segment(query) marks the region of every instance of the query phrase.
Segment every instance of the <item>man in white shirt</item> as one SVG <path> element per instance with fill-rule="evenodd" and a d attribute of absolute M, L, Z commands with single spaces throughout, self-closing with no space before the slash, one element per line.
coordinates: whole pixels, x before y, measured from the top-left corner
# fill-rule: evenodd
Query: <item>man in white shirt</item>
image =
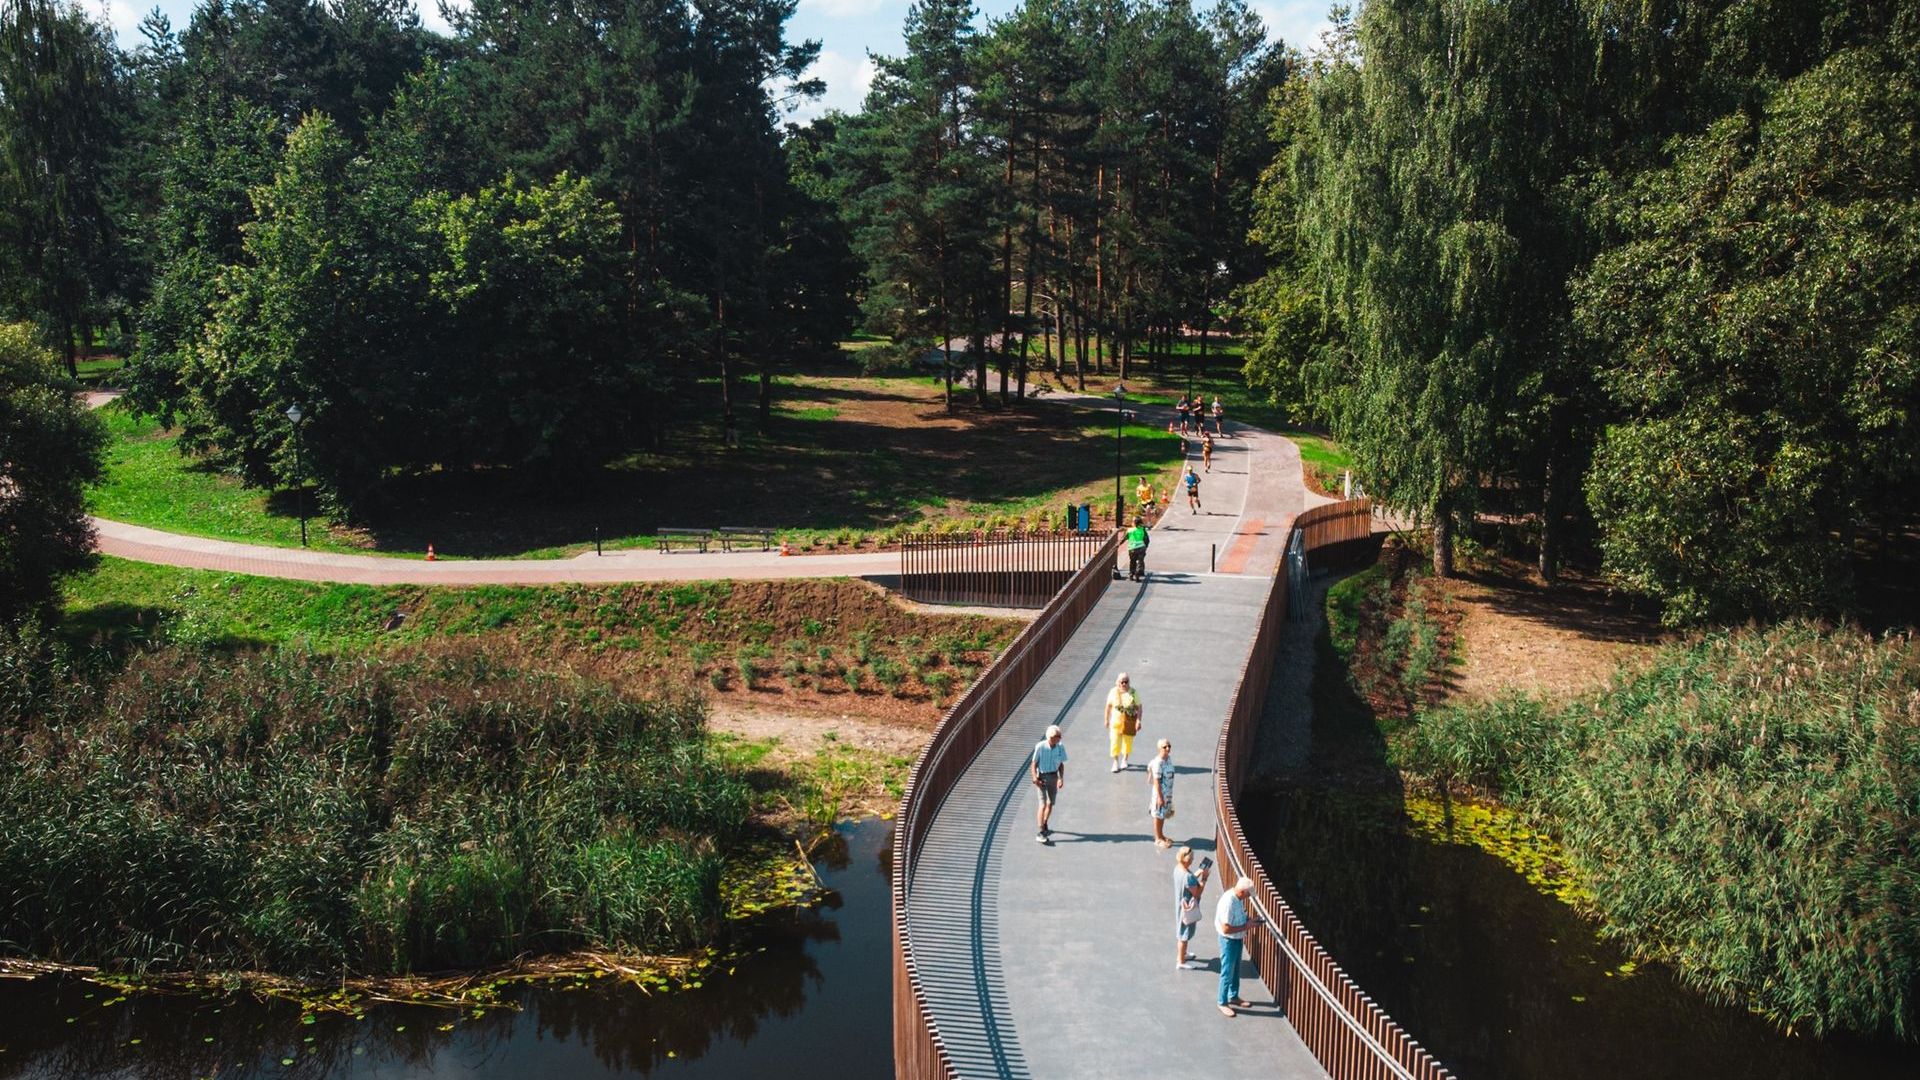
<path fill-rule="evenodd" d="M 1217 1006 L 1223 1015 L 1230 1018 L 1236 1016 L 1236 1008 L 1246 1008 L 1250 1004 L 1239 996 L 1239 964 L 1243 954 L 1245 934 L 1253 923 L 1247 899 L 1253 888 L 1252 880 L 1242 876 L 1221 898 L 1216 907 L 1215 926 L 1219 939 L 1221 955 Z"/>
<path fill-rule="evenodd" d="M 1057 791 L 1064 786 L 1067 752 L 1062 743 L 1062 730 L 1057 726 L 1048 726 L 1045 738 L 1036 744 L 1030 763 L 1032 781 L 1038 792 L 1037 830 L 1036 841 L 1045 844 L 1051 844 L 1049 822 Z"/>

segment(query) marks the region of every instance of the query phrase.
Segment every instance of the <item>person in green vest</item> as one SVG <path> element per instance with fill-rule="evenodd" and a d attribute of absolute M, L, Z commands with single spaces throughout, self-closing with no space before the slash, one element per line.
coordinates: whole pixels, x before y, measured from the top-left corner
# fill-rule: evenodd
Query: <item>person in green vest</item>
<path fill-rule="evenodd" d="M 1133 582 L 1145 581 L 1145 556 L 1150 542 L 1149 534 L 1142 517 L 1136 516 L 1132 526 L 1127 533 L 1128 556 L 1129 560 L 1129 577 Z"/>

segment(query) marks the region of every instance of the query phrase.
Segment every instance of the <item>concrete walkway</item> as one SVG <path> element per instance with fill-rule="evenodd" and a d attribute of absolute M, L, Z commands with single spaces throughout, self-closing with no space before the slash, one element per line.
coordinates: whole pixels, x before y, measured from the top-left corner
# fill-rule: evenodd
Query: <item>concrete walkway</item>
<path fill-rule="evenodd" d="M 1204 514 L 1188 514 L 1183 493 L 1155 533 L 1147 585 L 1117 581 L 937 812 L 913 878 L 908 920 L 934 1020 L 965 1077 L 1320 1077 L 1324 1074 L 1247 965 L 1240 994 L 1256 1006 L 1229 1020 L 1214 1009 L 1218 950 L 1210 925 L 1221 882 L 1211 882 L 1203 902 L 1207 917 L 1189 954 L 1209 964 L 1206 970 L 1175 970 L 1173 857 L 1152 844 L 1145 765 L 1158 738 L 1169 738 L 1178 770 L 1170 837 L 1210 854 L 1214 838 L 1212 754 L 1290 525 L 1304 503 L 1297 452 L 1285 439 L 1241 429 L 1245 437 L 1217 442 L 1214 471 L 1202 483 Z M 1034 841 L 1034 796 L 1025 771 L 1033 745 L 1053 722 L 1065 729 L 1070 760 L 1049 846 Z M 1143 696 L 1144 719 L 1130 772 L 1110 773 L 1101 713 L 1106 693 L 1123 669 Z M 1209 551 L 1221 568 L 1238 572 L 1207 574 Z"/>

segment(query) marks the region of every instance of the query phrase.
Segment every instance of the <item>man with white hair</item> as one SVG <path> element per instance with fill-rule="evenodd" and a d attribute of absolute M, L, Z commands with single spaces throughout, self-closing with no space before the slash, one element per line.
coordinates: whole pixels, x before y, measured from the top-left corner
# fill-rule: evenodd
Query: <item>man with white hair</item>
<path fill-rule="evenodd" d="M 1252 879 L 1242 876 L 1223 894 L 1216 907 L 1215 926 L 1219 939 L 1221 956 L 1217 1006 L 1223 1015 L 1230 1018 L 1236 1016 L 1236 1008 L 1246 1008 L 1250 1004 L 1239 996 L 1239 967 L 1244 948 L 1245 936 L 1253 921 L 1247 901 L 1253 887 Z"/>
<path fill-rule="evenodd" d="M 1057 726 L 1048 726 L 1045 738 L 1036 744 L 1030 762 L 1032 781 L 1038 792 L 1037 825 L 1036 841 L 1045 844 L 1051 844 L 1050 816 L 1058 790 L 1064 786 L 1067 751 L 1061 742 L 1063 731 Z"/>

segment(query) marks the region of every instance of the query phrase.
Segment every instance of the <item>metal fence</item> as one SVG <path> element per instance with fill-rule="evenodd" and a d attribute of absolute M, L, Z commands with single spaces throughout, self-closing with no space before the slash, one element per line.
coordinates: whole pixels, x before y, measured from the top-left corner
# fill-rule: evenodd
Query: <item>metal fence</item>
<path fill-rule="evenodd" d="M 900 590 L 908 598 L 923 602 L 1012 607 L 1043 607 L 1108 543 L 1108 533 L 998 530 L 973 532 L 965 535 L 916 535 L 903 538 L 900 548 L 901 561 Z"/>
<path fill-rule="evenodd" d="M 950 708 L 910 772 L 896 820 L 892 863 L 893 1029 L 896 1076 L 908 1080 L 955 1076 L 952 1058 L 932 1020 L 913 953 L 908 924 L 911 879 L 926 828 L 960 776 L 1052 662 L 1112 581 L 1110 569 L 1122 536 L 1114 532 L 1098 539 L 1097 549 L 1052 597 L 1045 610 Z"/>
<path fill-rule="evenodd" d="M 1304 926 L 1279 893 L 1245 837 L 1234 798 L 1244 787 L 1274 663 L 1275 641 L 1287 616 L 1290 576 L 1284 563 L 1273 583 L 1216 751 L 1218 846 L 1222 859 L 1222 881 L 1246 875 L 1255 882 L 1253 905 L 1267 926 L 1248 934 L 1248 948 L 1261 977 L 1302 1040 L 1334 1080 L 1450 1080 L 1452 1074 L 1361 991 Z M 1288 548 L 1298 548 L 1307 562 L 1319 565 L 1353 554 L 1371 541 L 1372 510 L 1368 500 L 1357 500 L 1311 509 L 1296 519 Z"/>

